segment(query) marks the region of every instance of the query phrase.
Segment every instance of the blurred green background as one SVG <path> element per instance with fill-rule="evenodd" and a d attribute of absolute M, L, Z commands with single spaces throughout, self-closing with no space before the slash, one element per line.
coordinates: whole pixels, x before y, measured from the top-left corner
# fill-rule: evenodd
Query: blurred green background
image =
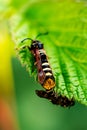
<path fill-rule="evenodd" d="M 25 5 L 27 6 L 27 2 L 29 2 L 33 3 L 35 0 L 28 1 L 7 0 L 1 0 L 0 7 L 0 12 L 2 17 L 0 20 L 1 20 L 0 27 L 0 93 L 2 97 L 11 102 L 9 103 L 12 104 L 12 109 L 16 108 L 16 110 L 14 114 L 14 116 L 16 115 L 17 124 L 18 124 L 20 130 L 87 130 L 87 107 L 83 105 L 81 105 L 77 103 L 73 107 L 69 108 L 64 108 L 52 104 L 48 101 L 44 99 L 39 98 L 35 93 L 36 88 L 37 89 L 41 89 L 41 87 L 39 84 L 37 85 L 34 79 L 35 78 L 30 77 L 25 67 L 23 67 L 18 59 L 15 54 L 14 46 L 7 23 L 7 19 L 9 19 L 14 13 L 14 12 L 18 13 L 18 10 Z"/>

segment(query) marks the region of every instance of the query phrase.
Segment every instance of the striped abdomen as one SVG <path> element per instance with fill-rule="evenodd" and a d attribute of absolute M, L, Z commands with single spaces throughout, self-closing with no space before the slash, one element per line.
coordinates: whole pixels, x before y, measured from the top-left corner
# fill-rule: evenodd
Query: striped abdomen
<path fill-rule="evenodd" d="M 55 80 L 53 75 L 52 70 L 50 66 L 46 55 L 44 50 L 42 49 L 38 51 L 40 52 L 41 63 L 42 68 L 44 75 L 45 73 L 45 79 L 42 85 L 43 85 L 43 87 L 47 90 L 49 90 L 55 87 Z"/>

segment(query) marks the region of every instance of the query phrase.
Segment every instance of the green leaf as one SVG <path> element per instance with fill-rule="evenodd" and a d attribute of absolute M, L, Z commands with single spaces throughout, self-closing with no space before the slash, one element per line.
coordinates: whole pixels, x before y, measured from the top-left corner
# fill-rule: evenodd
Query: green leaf
<path fill-rule="evenodd" d="M 13 37 L 13 39 L 17 46 L 18 50 L 17 52 L 23 64 L 25 64 L 27 68 L 30 75 L 33 73 L 35 74 L 33 75 L 37 75 L 36 69 L 34 66 L 34 61 L 30 51 L 26 49 L 28 48 L 22 49 L 25 46 L 30 45 L 30 42 L 27 42 L 21 43 L 21 39 L 22 40 L 27 37 L 31 37 L 33 40 L 37 34 L 41 32 L 45 32 L 48 31 L 50 35 L 41 37 L 38 39 L 43 42 L 48 58 L 49 56 L 49 61 L 55 77 L 56 81 L 55 91 L 57 91 L 57 93 L 67 97 L 68 99 L 74 98 L 75 101 L 78 101 L 83 104 L 87 105 L 87 7 L 85 2 L 81 2 L 69 1 L 71 0 L 64 1 L 62 0 L 62 2 L 58 1 L 38 1 L 35 3 L 33 3 L 28 7 L 19 15 L 15 15 L 10 19 L 9 24 L 10 22 L 10 27 Z"/>

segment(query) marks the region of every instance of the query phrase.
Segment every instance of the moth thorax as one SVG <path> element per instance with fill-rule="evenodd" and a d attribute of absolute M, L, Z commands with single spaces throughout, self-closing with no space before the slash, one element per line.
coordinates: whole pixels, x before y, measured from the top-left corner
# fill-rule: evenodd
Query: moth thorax
<path fill-rule="evenodd" d="M 44 82 L 43 87 L 47 90 L 49 90 L 55 87 L 55 82 L 50 78 L 49 78 Z"/>

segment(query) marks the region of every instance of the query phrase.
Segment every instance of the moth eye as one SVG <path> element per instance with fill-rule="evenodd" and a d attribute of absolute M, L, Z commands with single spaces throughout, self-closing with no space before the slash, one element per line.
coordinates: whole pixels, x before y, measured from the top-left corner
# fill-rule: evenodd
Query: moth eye
<path fill-rule="evenodd" d="M 43 49 L 43 44 L 39 44 L 38 47 L 39 49 Z"/>

